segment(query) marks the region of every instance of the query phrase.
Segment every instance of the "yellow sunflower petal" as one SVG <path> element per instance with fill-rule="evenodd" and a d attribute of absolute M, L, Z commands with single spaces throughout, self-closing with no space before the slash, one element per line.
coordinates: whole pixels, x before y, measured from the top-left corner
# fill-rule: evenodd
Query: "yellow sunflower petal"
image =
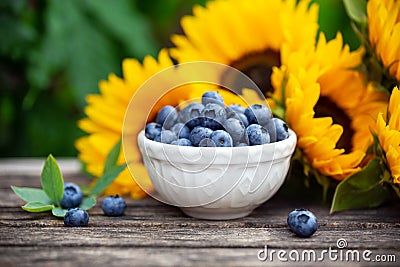
<path fill-rule="evenodd" d="M 366 77 L 353 69 L 361 63 L 364 51 L 360 49 L 352 52 L 343 42 L 343 37 L 339 34 L 332 41 L 327 41 L 322 33 L 315 48 L 307 50 L 300 50 L 286 54 L 282 63 L 280 70 L 274 69 L 271 79 L 277 96 L 281 94 L 283 82 L 286 96 L 286 118 L 288 123 L 298 136 L 298 146 L 311 163 L 320 173 L 338 180 L 341 180 L 360 170 L 359 166 L 368 148 L 372 143 L 371 129 L 375 127 L 375 119 L 377 115 L 387 109 L 387 96 L 374 90 L 371 85 L 366 83 Z"/>

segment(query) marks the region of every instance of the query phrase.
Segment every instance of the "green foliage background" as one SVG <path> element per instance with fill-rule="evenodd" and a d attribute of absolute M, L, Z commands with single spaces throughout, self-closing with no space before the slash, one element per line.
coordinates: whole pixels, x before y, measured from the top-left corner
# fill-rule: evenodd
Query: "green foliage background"
<path fill-rule="evenodd" d="M 76 121 L 84 116 L 85 98 L 87 94 L 98 92 L 98 81 L 106 79 L 109 73 L 121 74 L 121 63 L 124 58 L 134 57 L 140 60 L 147 54 L 155 56 L 161 47 L 170 46 L 169 37 L 172 33 L 179 32 L 179 20 L 183 15 L 191 13 L 191 9 L 194 4 L 204 5 L 207 0 L 115 0 L 1 0 L 0 6 L 0 157 L 25 156 L 45 156 L 51 153 L 56 156 L 77 156 L 73 143 L 78 137 L 84 134 L 76 126 Z M 333 38 L 337 31 L 342 31 L 346 42 L 354 49 L 358 46 L 358 42 L 351 28 L 341 0 L 314 0 L 320 4 L 320 27 L 327 35 L 328 39 Z"/>

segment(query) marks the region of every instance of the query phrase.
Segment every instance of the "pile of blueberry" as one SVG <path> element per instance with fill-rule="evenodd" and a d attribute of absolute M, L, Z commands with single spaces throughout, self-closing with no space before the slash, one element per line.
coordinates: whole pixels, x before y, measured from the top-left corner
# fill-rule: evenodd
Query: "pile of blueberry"
<path fill-rule="evenodd" d="M 64 193 L 63 198 L 61 202 L 61 207 L 68 210 L 65 215 L 64 220 L 64 225 L 73 227 L 80 226 L 87 226 L 89 219 L 89 215 L 87 211 L 78 207 L 82 202 L 83 198 L 83 194 L 79 186 L 74 183 L 66 183 L 64 186 Z M 119 216 L 123 215 L 126 207 L 126 203 L 120 196 L 116 195 L 117 196 L 109 196 L 104 199 L 102 203 L 102 209 L 105 215 L 110 216 Z"/>
<path fill-rule="evenodd" d="M 163 143 L 184 146 L 207 147 L 223 147 L 260 145 L 280 141 L 288 138 L 288 128 L 284 121 L 278 118 L 273 118 L 271 110 L 267 106 L 260 104 L 255 104 L 245 108 L 237 103 L 225 107 L 223 98 L 218 92 L 212 91 L 208 91 L 202 95 L 202 99 L 201 103 L 197 102 L 192 103 L 180 110 L 169 105 L 164 106 L 157 115 L 156 122 L 151 122 L 146 125 L 145 130 L 145 135 L 148 139 Z"/>

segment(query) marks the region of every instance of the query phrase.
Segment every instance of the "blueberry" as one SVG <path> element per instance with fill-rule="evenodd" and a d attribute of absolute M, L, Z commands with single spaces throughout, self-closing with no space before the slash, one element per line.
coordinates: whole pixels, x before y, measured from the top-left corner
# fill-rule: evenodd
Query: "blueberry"
<path fill-rule="evenodd" d="M 249 140 L 249 144 L 252 145 L 258 145 L 270 143 L 270 138 L 269 134 L 265 128 L 258 124 L 251 124 L 246 128 L 246 132 Z"/>
<path fill-rule="evenodd" d="M 65 183 L 64 186 L 64 194 L 61 203 L 61 207 L 65 209 L 73 208 L 77 207 L 81 204 L 83 197 L 82 191 L 81 190 L 79 186 L 74 183 L 69 182 L 71 183 Z"/>
<path fill-rule="evenodd" d="M 243 123 L 240 119 L 232 118 L 230 118 L 226 120 L 224 124 L 225 131 L 229 133 L 229 134 L 232 138 L 234 144 L 240 143 L 244 136 L 246 131 L 245 127 Z"/>
<path fill-rule="evenodd" d="M 171 144 L 173 145 L 184 146 L 192 146 L 192 145 L 191 141 L 185 138 L 181 138 L 177 140 L 172 142 Z"/>
<path fill-rule="evenodd" d="M 89 217 L 88 212 L 80 208 L 72 208 L 67 211 L 64 218 L 64 225 L 66 226 L 73 227 L 86 226 L 88 225 Z"/>
<path fill-rule="evenodd" d="M 261 126 L 267 125 L 268 121 L 272 118 L 272 113 L 270 109 L 266 106 L 261 104 L 256 104 L 252 105 L 247 108 L 246 109 L 244 114 L 245 114 L 248 120 L 249 124 L 258 124 L 263 125 Z"/>
<path fill-rule="evenodd" d="M 190 104 L 183 109 L 179 112 L 179 122 L 186 124 L 190 129 L 192 129 L 197 126 L 201 125 L 201 113 L 204 108 L 204 105 L 200 103 L 195 102 Z"/>
<path fill-rule="evenodd" d="M 243 113 L 237 113 L 237 115 L 239 118 L 243 123 L 246 128 L 249 124 L 249 122 L 245 114 Z"/>
<path fill-rule="evenodd" d="M 204 105 L 208 105 L 206 104 L 212 103 L 224 106 L 224 101 L 222 97 L 218 92 L 214 91 L 207 91 L 209 92 L 205 92 L 202 96 L 202 104 Z"/>
<path fill-rule="evenodd" d="M 154 122 L 150 122 L 152 123 L 148 123 L 145 128 L 145 135 L 148 139 L 153 140 L 161 133 L 162 127 L 161 125 Z"/>
<path fill-rule="evenodd" d="M 246 109 L 242 106 L 238 104 L 232 104 L 227 107 L 237 113 L 243 113 L 244 115 L 245 110 Z"/>
<path fill-rule="evenodd" d="M 225 108 L 217 104 L 213 103 L 208 103 L 204 108 L 201 114 L 203 118 L 203 126 L 209 128 L 213 130 L 221 129 L 222 128 L 222 124 L 225 122 L 226 118 L 226 113 Z"/>
<path fill-rule="evenodd" d="M 223 130 L 217 130 L 213 132 L 210 137 L 213 142 L 214 142 L 216 147 L 232 147 L 233 143 L 232 137 L 229 134 L 229 133 Z"/>
<path fill-rule="evenodd" d="M 176 135 L 179 138 L 184 138 L 188 139 L 190 134 L 190 130 L 189 127 L 182 123 L 176 123 L 171 129 Z"/>
<path fill-rule="evenodd" d="M 213 140 L 212 140 L 209 138 L 205 138 L 201 140 L 198 146 L 201 147 L 215 147 L 216 145 Z"/>
<path fill-rule="evenodd" d="M 269 133 L 271 138 L 271 142 L 275 142 L 280 141 L 287 139 L 289 135 L 288 130 L 288 128 L 285 122 L 282 120 L 278 118 L 274 118 L 270 120 L 266 126 L 266 128 Z"/>
<path fill-rule="evenodd" d="M 174 141 L 178 139 L 175 133 L 169 130 L 162 130 L 160 134 L 161 135 L 156 136 L 156 139 L 155 137 L 154 141 L 163 143 L 167 144 L 171 144 Z"/>
<path fill-rule="evenodd" d="M 105 215 L 110 216 L 120 216 L 124 213 L 126 206 L 124 199 L 117 195 L 115 196 L 109 196 L 105 198 L 102 202 L 102 209 Z"/>
<path fill-rule="evenodd" d="M 211 135 L 213 131 L 210 129 L 205 127 L 199 126 L 197 126 L 191 131 L 189 140 L 190 140 L 193 146 L 199 146 L 200 141 L 205 138 L 210 138 Z"/>
<path fill-rule="evenodd" d="M 287 222 L 291 230 L 297 235 L 301 237 L 309 237 L 313 235 L 316 231 L 318 227 L 318 224 L 316 216 L 311 212 L 306 209 L 296 209 L 288 214 Z"/>
<path fill-rule="evenodd" d="M 178 113 L 176 109 L 172 106 L 168 105 L 166 105 L 159 111 L 156 119 L 156 123 L 160 124 L 165 129 L 169 129 L 177 122 L 178 118 Z"/>

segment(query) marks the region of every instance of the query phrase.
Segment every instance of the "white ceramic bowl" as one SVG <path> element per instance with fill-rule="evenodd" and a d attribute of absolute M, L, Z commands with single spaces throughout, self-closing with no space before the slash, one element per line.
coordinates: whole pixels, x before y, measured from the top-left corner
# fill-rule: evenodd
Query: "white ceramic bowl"
<path fill-rule="evenodd" d="M 190 147 L 165 144 L 153 141 L 146 138 L 143 130 L 138 137 L 139 147 L 147 170 L 156 191 L 153 197 L 168 204 L 179 207 L 185 213 L 190 216 L 203 219 L 218 220 L 241 218 L 248 215 L 257 207 L 269 199 L 276 193 L 283 183 L 287 174 L 290 163 L 290 158 L 294 151 L 297 139 L 295 133 L 289 129 L 289 138 L 279 142 L 269 144 L 253 146 L 216 148 L 204 147 Z"/>

